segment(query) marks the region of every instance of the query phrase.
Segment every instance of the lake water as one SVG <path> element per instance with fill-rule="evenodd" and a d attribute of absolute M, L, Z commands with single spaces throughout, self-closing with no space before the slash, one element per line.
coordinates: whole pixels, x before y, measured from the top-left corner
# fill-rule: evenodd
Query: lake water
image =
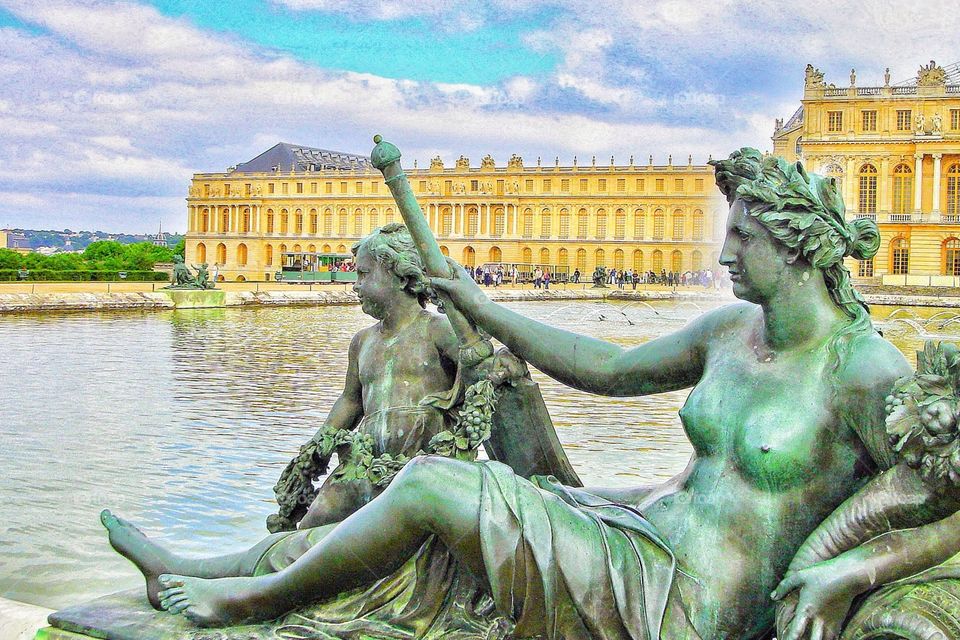
<path fill-rule="evenodd" d="M 249 547 L 265 534 L 264 518 L 275 510 L 272 487 L 285 464 L 320 425 L 342 385 L 348 341 L 358 328 L 373 323 L 357 306 L 272 309 L 226 309 L 167 312 L 0 316 L 0 497 L 0 596 L 56 608 L 143 583 L 134 568 L 110 549 L 97 515 L 105 506 L 139 524 L 149 534 L 192 555 L 218 554 Z M 535 372 L 565 449 L 586 484 L 629 485 L 665 479 L 683 469 L 691 451 L 676 414 L 688 391 L 634 399 L 605 398 L 573 391 Z M 676 329 L 703 309 L 691 303 L 553 303 L 508 304 L 529 317 L 626 345 L 635 345 Z M 960 326 L 934 310 L 875 310 L 887 334 L 911 359 L 925 332 L 948 336 Z"/>

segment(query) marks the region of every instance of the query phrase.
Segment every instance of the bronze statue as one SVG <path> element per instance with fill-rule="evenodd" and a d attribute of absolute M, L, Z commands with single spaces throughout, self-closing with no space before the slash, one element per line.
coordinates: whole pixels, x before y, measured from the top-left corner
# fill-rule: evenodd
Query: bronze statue
<path fill-rule="evenodd" d="M 837 638 L 857 597 L 883 584 L 930 568 L 959 551 L 954 458 L 956 392 L 919 374 L 915 390 L 905 358 L 873 329 L 863 300 L 852 286 L 843 258 L 868 259 L 878 251 L 879 235 L 873 220 L 845 221 L 843 203 L 833 183 L 781 159 L 746 148 L 713 165 L 731 208 L 720 262 L 729 269 L 735 295 L 745 302 L 708 312 L 679 332 L 630 349 L 543 325 L 491 302 L 463 270 L 430 279 L 447 307 L 501 341 L 518 357 L 572 387 L 597 394 L 626 396 L 693 388 L 679 414 L 695 451 L 685 471 L 661 485 L 627 489 L 573 488 L 548 477 L 522 478 L 499 462 L 471 462 L 432 455 L 413 458 L 382 494 L 338 524 L 272 535 L 244 553 L 204 560 L 186 559 L 155 544 L 128 523 L 103 513 L 112 545 L 139 566 L 163 608 L 205 626 L 225 626 L 286 616 L 278 624 L 305 637 L 550 638 L 768 638 L 775 624 L 776 600 L 790 600 L 780 608 L 780 640 Z M 385 170 L 400 157 L 394 146 L 379 141 L 373 159 L 391 185 L 401 174 Z M 957 370 L 956 351 L 942 350 L 932 366 L 942 374 Z M 435 258 L 420 226 L 410 231 L 425 260 Z M 899 415 L 914 410 L 921 428 Z"/>
<path fill-rule="evenodd" d="M 172 282 L 164 289 L 179 290 L 198 290 L 211 289 L 215 288 L 213 283 L 210 282 L 208 268 L 205 262 L 198 267 L 194 266 L 197 275 L 192 274 L 190 268 L 184 264 L 184 258 L 178 255 L 174 255 L 173 260 L 174 265 L 171 278 Z"/>

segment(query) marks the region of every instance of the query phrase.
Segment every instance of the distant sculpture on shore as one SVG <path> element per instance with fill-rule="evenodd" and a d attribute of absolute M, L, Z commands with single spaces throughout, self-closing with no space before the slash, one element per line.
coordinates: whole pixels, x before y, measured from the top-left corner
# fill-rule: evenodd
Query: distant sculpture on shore
<path fill-rule="evenodd" d="M 190 269 L 184 262 L 184 257 L 177 255 L 173 255 L 173 269 L 171 278 L 172 282 L 166 289 L 179 290 L 203 290 L 216 288 L 210 280 L 208 268 L 206 262 L 194 267 L 196 274 L 192 273 Z"/>
<path fill-rule="evenodd" d="M 601 265 L 597 265 L 592 275 L 593 288 L 607 288 L 607 283 L 606 285 L 607 277 L 606 268 Z"/>

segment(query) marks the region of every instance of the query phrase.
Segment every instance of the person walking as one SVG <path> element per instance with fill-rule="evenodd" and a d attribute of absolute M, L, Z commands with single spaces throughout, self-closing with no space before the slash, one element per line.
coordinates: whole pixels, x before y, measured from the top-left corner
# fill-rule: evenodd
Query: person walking
<path fill-rule="evenodd" d="M 548 291 L 551 279 L 551 275 L 549 270 L 545 270 L 543 274 L 543 288 Z"/>
<path fill-rule="evenodd" d="M 576 268 L 573 274 L 573 283 L 575 284 L 579 284 L 581 275 L 579 270 L 580 269 Z"/>

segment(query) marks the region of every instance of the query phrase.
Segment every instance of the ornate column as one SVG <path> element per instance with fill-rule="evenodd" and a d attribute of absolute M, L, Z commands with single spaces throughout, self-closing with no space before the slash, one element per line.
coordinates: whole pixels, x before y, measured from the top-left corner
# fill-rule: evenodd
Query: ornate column
<path fill-rule="evenodd" d="M 941 175 L 941 165 L 942 153 L 934 153 L 932 155 L 934 160 L 933 179 L 933 185 L 932 196 L 933 194 L 932 211 L 935 214 L 939 214 L 941 210 L 940 203 Z"/>
<path fill-rule="evenodd" d="M 920 153 L 915 154 L 914 188 L 914 211 L 918 213 L 921 211 L 922 191 L 922 176 L 923 154 Z"/>

